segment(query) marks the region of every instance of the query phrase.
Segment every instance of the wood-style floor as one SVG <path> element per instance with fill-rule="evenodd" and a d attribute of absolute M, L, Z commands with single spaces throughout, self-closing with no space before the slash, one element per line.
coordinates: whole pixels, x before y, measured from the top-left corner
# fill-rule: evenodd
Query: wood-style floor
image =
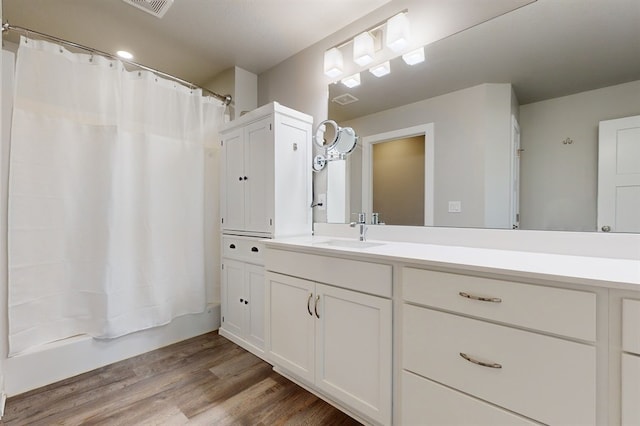
<path fill-rule="evenodd" d="M 270 365 L 214 332 L 212 332 L 25 393 L 8 399 L 1 425 L 8 425 L 164 425 L 358 425 L 355 420 L 274 372 Z"/>

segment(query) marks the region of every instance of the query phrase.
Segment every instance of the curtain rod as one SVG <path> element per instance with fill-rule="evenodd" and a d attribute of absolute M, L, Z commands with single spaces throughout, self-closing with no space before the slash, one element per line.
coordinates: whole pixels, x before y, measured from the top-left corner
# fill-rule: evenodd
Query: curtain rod
<path fill-rule="evenodd" d="M 7 22 L 2 25 L 2 33 L 12 30 L 25 33 L 27 36 L 31 34 L 73 47 L 123 62 L 141 69 L 152 72 L 159 75 L 170 79 L 185 85 L 191 88 L 199 89 L 222 101 L 225 105 L 229 105 L 232 100 L 232 95 L 222 95 L 175 76 L 146 66 L 135 62 L 124 59 L 108 53 L 60 38 L 23 27 L 11 25 Z"/>

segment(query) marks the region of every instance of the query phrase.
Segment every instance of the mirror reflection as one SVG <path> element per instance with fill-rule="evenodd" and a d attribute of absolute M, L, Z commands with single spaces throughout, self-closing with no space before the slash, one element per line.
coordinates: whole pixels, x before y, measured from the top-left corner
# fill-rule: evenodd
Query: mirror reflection
<path fill-rule="evenodd" d="M 383 181 L 386 191 L 398 196 L 406 184 L 393 180 L 406 173 L 402 165 L 385 178 L 376 178 L 375 154 L 370 154 L 371 145 L 382 145 L 398 135 L 427 138 L 424 134 L 410 134 L 415 126 L 433 125 L 433 167 L 425 170 L 424 186 L 425 201 L 421 205 L 426 225 L 578 231 L 640 232 L 640 125 L 634 117 L 640 115 L 640 3 L 634 0 L 539 1 L 425 47 L 427 61 L 411 68 L 398 59 L 391 61 L 391 74 L 378 78 L 363 71 L 360 86 L 349 89 L 340 84 L 329 85 L 329 117 L 355 129 L 362 139 L 357 149 L 329 180 L 341 182 L 348 197 L 345 215 L 355 212 L 379 213 L 381 223 L 400 224 L 404 221 L 384 211 L 386 205 L 399 206 L 398 201 L 383 201 L 377 187 Z M 332 99 L 345 99 L 347 93 L 359 101 L 341 105 Z M 395 161 L 387 152 L 383 168 L 389 169 Z M 616 170 L 624 170 L 624 176 L 616 176 Z M 624 185 L 611 182 L 624 180 Z M 418 207 L 412 215 L 420 215 Z"/>

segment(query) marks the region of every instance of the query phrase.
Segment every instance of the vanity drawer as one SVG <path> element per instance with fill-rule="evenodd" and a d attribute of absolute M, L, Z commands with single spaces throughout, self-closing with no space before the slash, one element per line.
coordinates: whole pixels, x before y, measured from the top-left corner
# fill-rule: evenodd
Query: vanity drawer
<path fill-rule="evenodd" d="M 419 376 L 407 371 L 403 370 L 401 380 L 402 380 L 401 423 L 405 425 L 439 425 L 443 426 L 476 425 L 498 426 L 537 425 L 540 424 L 502 409 Z"/>
<path fill-rule="evenodd" d="M 405 301 L 515 325 L 551 333 L 589 341 L 596 341 L 596 293 L 532 285 L 520 283 L 412 268 L 403 268 L 402 276 L 403 290 L 403 297 Z"/>
<path fill-rule="evenodd" d="M 269 248 L 265 255 L 265 261 L 266 269 L 270 271 L 349 289 L 388 298 L 392 297 L 392 266 L 370 262 L 345 259 L 334 257 L 289 251 Z"/>
<path fill-rule="evenodd" d="M 529 332 L 420 307 L 403 304 L 402 367 L 413 372 L 541 422 L 549 424 L 595 424 L 596 388 L 596 352 L 593 346 Z M 493 366 L 483 366 L 471 361 L 479 361 Z"/>
<path fill-rule="evenodd" d="M 626 299 L 622 299 L 622 347 L 624 351 L 633 353 L 640 354 L 640 300 Z"/>
<path fill-rule="evenodd" d="M 231 236 L 223 236 L 222 241 L 223 247 L 222 252 L 224 258 L 239 260 L 260 265 L 264 265 L 264 243 L 261 239 L 249 237 Z"/>

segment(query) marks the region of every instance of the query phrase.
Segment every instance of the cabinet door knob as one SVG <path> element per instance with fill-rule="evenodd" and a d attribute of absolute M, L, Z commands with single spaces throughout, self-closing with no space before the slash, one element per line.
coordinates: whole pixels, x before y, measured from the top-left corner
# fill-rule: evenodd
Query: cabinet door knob
<path fill-rule="evenodd" d="M 239 181 L 242 181 L 243 179 L 243 178 L 241 175 L 239 178 Z"/>
<path fill-rule="evenodd" d="M 310 303 L 313 296 L 313 295 L 311 292 L 308 297 L 307 304 L 307 309 L 310 316 L 313 316 L 313 314 L 310 307 Z"/>
<path fill-rule="evenodd" d="M 245 181 L 248 180 L 247 176 L 244 176 L 243 178 Z"/>
<path fill-rule="evenodd" d="M 249 301 L 245 299 L 244 304 L 247 305 L 248 305 Z"/>
<path fill-rule="evenodd" d="M 320 297 L 320 295 L 317 295 L 314 306 L 314 309 L 316 317 L 319 319 L 320 317 L 318 313 L 318 304 Z"/>
<path fill-rule="evenodd" d="M 259 249 L 258 248 L 254 246 L 254 247 L 251 248 L 252 253 L 253 252 L 257 252 L 255 253 L 259 252 Z"/>
<path fill-rule="evenodd" d="M 486 362 L 477 360 L 462 352 L 458 354 L 464 359 L 472 363 L 485 367 L 497 369 L 501 369 L 503 365 L 496 363 Z"/>
<path fill-rule="evenodd" d="M 235 249 L 236 248 L 235 244 L 230 244 L 229 248 L 231 249 Z"/>
<path fill-rule="evenodd" d="M 244 303 L 244 299 L 240 298 L 240 303 Z"/>
<path fill-rule="evenodd" d="M 501 303 L 503 299 L 496 297 L 490 297 L 478 296 L 466 293 L 467 292 L 459 292 L 459 296 L 470 299 L 475 300 L 486 302 Z"/>

